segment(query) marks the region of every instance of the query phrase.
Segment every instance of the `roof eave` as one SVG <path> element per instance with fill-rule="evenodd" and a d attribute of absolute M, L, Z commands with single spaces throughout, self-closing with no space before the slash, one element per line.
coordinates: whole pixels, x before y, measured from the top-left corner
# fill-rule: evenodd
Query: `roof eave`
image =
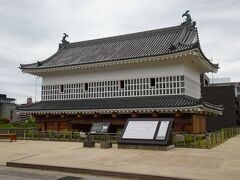
<path fill-rule="evenodd" d="M 219 68 L 218 64 L 214 64 L 207 58 L 206 57 L 203 53 L 200 48 L 195 48 L 194 51 L 195 51 L 194 55 L 198 57 L 198 59 L 201 63 L 205 70 L 204 74 L 205 73 L 212 72 L 214 73 L 217 73 Z"/>
<path fill-rule="evenodd" d="M 20 68 L 24 73 L 28 73 L 28 74 L 40 76 L 41 74 L 46 72 L 61 71 L 79 69 L 92 68 L 96 67 L 109 66 L 123 64 L 129 64 L 141 62 L 145 62 L 170 59 L 186 56 L 189 55 L 194 55 L 196 54 L 195 49 L 190 49 L 184 51 L 178 52 L 171 54 L 160 55 L 154 56 L 144 57 L 133 59 L 123 59 L 111 61 L 101 62 L 94 63 L 84 64 L 71 65 L 54 67 L 42 68 Z"/>
<path fill-rule="evenodd" d="M 37 69 L 38 67 L 41 68 L 41 64 L 39 67 L 38 63 L 42 64 L 50 60 L 54 57 L 56 56 L 64 49 L 69 45 L 67 44 L 63 46 L 59 49 L 52 55 L 46 59 L 41 61 L 37 61 L 36 63 L 24 64 L 20 64 L 20 67 L 19 67 L 22 71 L 23 72 L 28 69 Z"/>
<path fill-rule="evenodd" d="M 217 73 L 219 68 L 220 68 L 219 65 L 220 64 L 215 64 L 211 62 L 213 60 L 208 59 L 203 52 L 200 46 L 198 46 L 197 50 L 199 53 L 201 58 L 204 59 L 204 60 L 208 65 L 210 68 L 209 67 L 209 72 Z"/>
<path fill-rule="evenodd" d="M 34 113 L 40 114 L 44 114 L 48 113 L 59 114 L 63 113 L 63 112 L 67 114 L 84 113 L 89 114 L 96 113 L 94 112 L 106 114 L 114 112 L 123 113 L 129 113 L 135 111 L 133 112 L 144 113 L 150 113 L 154 112 L 169 113 L 174 113 L 178 111 L 186 113 L 195 113 L 200 112 L 201 106 L 197 105 L 195 106 L 177 107 L 172 107 L 154 108 L 140 108 L 122 109 L 81 109 L 77 110 L 75 109 L 65 110 L 61 109 L 43 110 L 38 109 L 34 110 L 19 110 L 24 114 L 36 114 Z"/>

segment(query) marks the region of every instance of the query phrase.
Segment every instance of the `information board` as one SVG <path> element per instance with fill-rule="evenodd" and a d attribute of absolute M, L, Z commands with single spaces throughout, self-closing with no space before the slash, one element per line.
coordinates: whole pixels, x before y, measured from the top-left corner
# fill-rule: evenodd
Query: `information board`
<path fill-rule="evenodd" d="M 129 121 L 122 137 L 124 139 L 154 139 L 154 135 L 157 127 L 158 121 Z"/>
<path fill-rule="evenodd" d="M 166 135 L 168 130 L 169 124 L 171 122 L 167 121 L 161 121 L 157 136 L 156 137 L 157 140 L 165 140 L 166 139 Z"/>
<path fill-rule="evenodd" d="M 129 118 L 124 128 L 120 139 L 117 144 L 123 144 L 142 145 L 166 145 L 170 143 L 169 139 L 173 122 L 173 118 Z"/>
<path fill-rule="evenodd" d="M 90 133 L 104 134 L 107 133 L 108 129 L 110 125 L 110 122 L 95 122 L 97 123 L 93 123 L 91 128 Z"/>

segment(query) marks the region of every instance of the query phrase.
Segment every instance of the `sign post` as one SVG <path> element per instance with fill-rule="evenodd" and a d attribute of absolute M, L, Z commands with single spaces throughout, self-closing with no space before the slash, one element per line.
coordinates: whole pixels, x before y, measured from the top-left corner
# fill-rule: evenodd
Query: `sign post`
<path fill-rule="evenodd" d="M 104 141 L 101 141 L 100 143 L 100 147 L 105 149 L 110 148 L 112 147 L 112 143 L 110 142 L 108 142 L 107 135 L 108 130 L 110 125 L 110 122 L 95 122 L 94 124 L 93 122 L 90 132 L 90 134 L 94 135 L 95 134 L 99 134 L 104 135 Z"/>
<path fill-rule="evenodd" d="M 92 134 L 106 134 L 109 128 L 110 124 L 110 122 L 94 122 L 92 125 L 90 132 Z"/>

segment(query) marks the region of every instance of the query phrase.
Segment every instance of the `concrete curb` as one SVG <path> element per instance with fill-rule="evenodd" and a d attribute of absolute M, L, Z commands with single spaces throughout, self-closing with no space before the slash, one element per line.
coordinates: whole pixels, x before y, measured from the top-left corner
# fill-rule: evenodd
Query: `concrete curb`
<path fill-rule="evenodd" d="M 145 180 L 186 180 L 188 179 L 181 178 L 169 177 L 159 176 L 153 175 L 139 174 L 124 172 L 119 172 L 100 170 L 91 169 L 77 168 L 70 167 L 54 166 L 49 165 L 31 164 L 26 163 L 10 162 L 6 162 L 6 166 L 10 167 L 25 168 L 43 170 L 54 171 L 58 171 L 62 172 L 71 173 L 84 174 L 100 176 L 108 176 L 120 178 L 129 178 Z"/>

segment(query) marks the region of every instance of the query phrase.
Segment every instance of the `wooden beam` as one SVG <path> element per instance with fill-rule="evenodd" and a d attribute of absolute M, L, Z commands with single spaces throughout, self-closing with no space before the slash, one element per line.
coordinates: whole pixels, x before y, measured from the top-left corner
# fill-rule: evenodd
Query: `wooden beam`
<path fill-rule="evenodd" d="M 117 117 L 117 113 L 116 112 L 112 112 L 112 117 L 115 118 Z"/>
<path fill-rule="evenodd" d="M 152 117 L 154 118 L 158 117 L 158 113 L 155 111 L 153 112 L 152 113 Z"/>
<path fill-rule="evenodd" d="M 132 119 L 133 118 L 136 118 L 137 116 L 137 114 L 134 110 L 131 114 Z"/>
<path fill-rule="evenodd" d="M 77 113 L 77 118 L 81 118 L 82 114 L 81 113 Z"/>
<path fill-rule="evenodd" d="M 94 114 L 94 118 L 98 118 L 99 117 L 99 113 L 94 112 L 93 116 Z"/>
<path fill-rule="evenodd" d="M 175 117 L 180 117 L 181 115 L 180 111 L 176 111 L 178 112 L 175 112 Z"/>
<path fill-rule="evenodd" d="M 36 119 L 37 118 L 37 114 L 35 112 L 33 115 L 32 113 L 32 118 Z"/>

